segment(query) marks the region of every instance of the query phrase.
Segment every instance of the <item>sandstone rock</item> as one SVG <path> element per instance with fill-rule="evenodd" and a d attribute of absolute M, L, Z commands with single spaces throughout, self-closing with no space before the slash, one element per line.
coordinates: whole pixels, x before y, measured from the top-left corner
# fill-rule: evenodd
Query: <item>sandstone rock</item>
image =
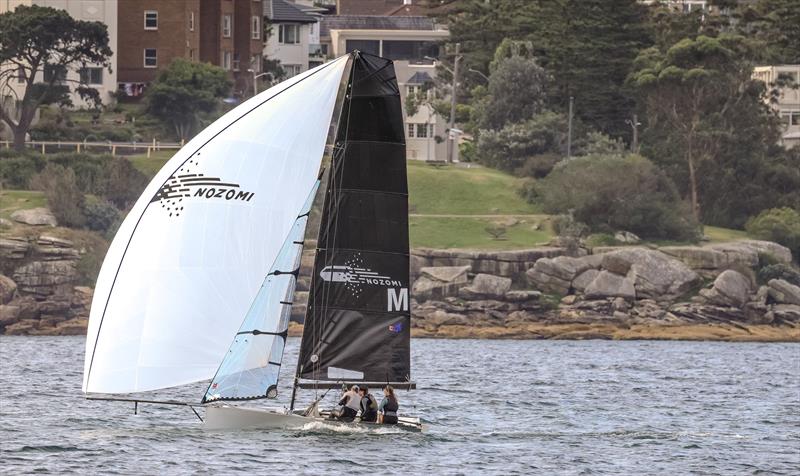
<path fill-rule="evenodd" d="M 455 266 L 451 267 L 425 267 L 420 270 L 420 277 L 415 280 L 412 290 L 412 294 L 420 300 L 435 299 L 440 299 L 449 296 L 454 296 L 458 294 L 458 290 L 468 282 L 467 272 L 470 270 L 469 266 Z"/>
<path fill-rule="evenodd" d="M 596 269 L 588 269 L 576 277 L 572 282 L 572 287 L 577 291 L 583 292 L 586 288 L 597 276 L 601 272 Z"/>
<path fill-rule="evenodd" d="M 464 290 L 463 297 L 472 299 L 478 297 L 482 297 L 495 298 L 499 299 L 504 297 L 511 287 L 512 279 L 485 274 L 477 274 L 470 286 L 463 288 L 459 292 L 459 296 Z"/>
<path fill-rule="evenodd" d="M 7 326 L 14 323 L 19 319 L 20 311 L 20 307 L 12 305 L 0 305 L 0 327 Z"/>
<path fill-rule="evenodd" d="M 781 279 L 771 279 L 768 284 L 769 287 L 768 292 L 770 297 L 779 304 L 787 304 L 800 305 L 800 287 L 799 287 Z"/>
<path fill-rule="evenodd" d="M 790 249 L 775 242 L 759 240 L 743 240 L 734 243 L 741 246 L 748 247 L 757 251 L 757 252 L 770 254 L 774 258 L 780 262 L 788 264 L 792 262 L 792 255 Z"/>
<path fill-rule="evenodd" d="M 16 283 L 11 279 L 1 274 L 0 275 L 0 305 L 10 302 L 14 295 L 16 291 L 17 287 Z"/>
<path fill-rule="evenodd" d="M 752 268 L 755 268 L 759 262 L 759 253 L 765 253 L 770 255 L 779 262 L 788 263 L 792 261 L 791 251 L 787 248 L 779 244 L 767 241 L 753 240 L 742 240 L 734 242 L 726 243 L 709 246 L 710 249 L 720 251 L 726 255 L 726 266 L 740 265 Z"/>
<path fill-rule="evenodd" d="M 12 227 L 12 222 L 6 219 L 2 218 L 0 218 L 0 228 Z"/>
<path fill-rule="evenodd" d="M 615 240 L 620 243 L 633 244 L 638 243 L 642 240 L 638 236 L 633 233 L 626 231 L 618 231 L 614 236 Z"/>
<path fill-rule="evenodd" d="M 14 271 L 13 278 L 17 283 L 20 290 L 38 294 L 51 294 L 55 292 L 54 287 L 63 284 L 68 284 L 74 281 L 76 276 L 75 266 L 75 262 L 71 260 L 62 260 L 58 261 L 34 261 L 18 268 Z"/>
<path fill-rule="evenodd" d="M 726 270 L 719 275 L 715 280 L 712 289 L 703 295 L 710 301 L 715 304 L 736 306 L 741 307 L 747 302 L 751 289 L 750 281 L 742 274 L 734 270 Z"/>
<path fill-rule="evenodd" d="M 54 330 L 54 335 L 85 335 L 88 325 L 88 319 L 72 319 L 59 323 Z"/>
<path fill-rule="evenodd" d="M 544 258 L 537 261 L 534 266 L 534 270 L 552 276 L 561 280 L 571 282 L 577 275 L 590 268 L 590 264 L 580 258 L 576 258 L 565 256 L 560 256 L 552 259 Z"/>
<path fill-rule="evenodd" d="M 20 260 L 25 257 L 30 247 L 30 243 L 26 239 L 15 237 L 8 238 L 0 238 L 0 259 L 2 259 L 2 265 L 13 260 Z"/>
<path fill-rule="evenodd" d="M 72 259 L 77 260 L 81 256 L 71 241 L 45 235 L 41 235 L 36 242 L 36 252 L 40 255 L 42 260 L 63 260 Z"/>
<path fill-rule="evenodd" d="M 602 267 L 606 270 L 619 275 L 626 275 L 633 280 L 637 297 L 648 297 L 660 299 L 672 299 L 686 292 L 699 281 L 700 277 L 683 263 L 659 251 L 640 248 L 627 248 L 608 253 L 603 256 Z"/>
<path fill-rule="evenodd" d="M 636 292 L 634 286 L 634 282 L 626 277 L 622 276 L 606 271 L 601 271 L 590 284 L 586 287 L 585 292 L 586 297 L 593 298 L 619 297 L 630 300 L 636 299 Z"/>
<path fill-rule="evenodd" d="M 722 268 L 729 264 L 727 255 L 722 251 L 708 247 L 690 246 L 668 246 L 659 248 L 660 251 L 681 261 L 693 269 L 714 270 Z"/>
<path fill-rule="evenodd" d="M 800 306 L 791 304 L 779 304 L 773 306 L 770 314 L 773 319 L 780 322 L 792 324 L 800 323 Z"/>
<path fill-rule="evenodd" d="M 530 285 L 537 289 L 549 293 L 562 294 L 567 294 L 569 291 L 571 283 L 567 281 L 539 272 L 536 269 L 532 268 L 526 272 L 526 276 Z"/>
<path fill-rule="evenodd" d="M 612 308 L 616 311 L 625 311 L 629 310 L 631 306 L 630 305 L 624 298 L 618 297 L 613 300 L 612 304 Z"/>
<path fill-rule="evenodd" d="M 57 223 L 56 219 L 48 208 L 34 208 L 33 209 L 21 210 L 16 211 L 11 215 L 11 219 L 18 222 L 30 225 L 46 225 L 56 227 Z"/>
<path fill-rule="evenodd" d="M 553 257 L 565 254 L 566 249 L 554 247 L 539 247 L 524 250 L 502 251 L 452 250 L 438 250 L 423 248 L 416 248 L 411 251 L 411 272 L 413 277 L 419 276 L 421 269 L 425 267 L 458 266 L 469 266 L 469 272 L 477 274 L 482 273 L 511 278 L 522 284 L 526 270 L 532 268 L 535 262 L 542 257 Z"/>
<path fill-rule="evenodd" d="M 517 302 L 538 301 L 541 296 L 541 292 L 537 291 L 527 290 L 514 290 L 508 291 L 505 295 L 505 300 L 512 302 Z"/>
<path fill-rule="evenodd" d="M 430 324 L 437 327 L 443 325 L 468 325 L 469 323 L 467 319 L 463 316 L 458 314 L 449 313 L 439 310 L 432 313 L 425 318 L 425 323 Z"/>

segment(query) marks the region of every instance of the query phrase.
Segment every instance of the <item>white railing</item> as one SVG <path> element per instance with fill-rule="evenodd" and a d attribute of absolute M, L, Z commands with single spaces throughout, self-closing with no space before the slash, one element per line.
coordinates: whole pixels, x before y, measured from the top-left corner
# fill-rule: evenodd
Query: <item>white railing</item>
<path fill-rule="evenodd" d="M 163 150 L 178 150 L 183 147 L 184 141 L 177 143 L 160 142 L 154 139 L 152 142 L 113 142 L 109 141 L 105 142 L 69 141 L 25 141 L 27 147 L 39 150 L 42 154 L 46 153 L 48 149 L 54 148 L 60 150 L 64 148 L 74 148 L 76 152 L 92 150 L 98 150 L 109 152 L 112 156 L 116 156 L 118 151 L 125 155 L 131 155 L 135 154 L 139 151 L 146 152 L 146 156 L 150 157 L 153 152 Z M 0 141 L 0 147 L 9 148 L 13 147 L 13 141 Z"/>

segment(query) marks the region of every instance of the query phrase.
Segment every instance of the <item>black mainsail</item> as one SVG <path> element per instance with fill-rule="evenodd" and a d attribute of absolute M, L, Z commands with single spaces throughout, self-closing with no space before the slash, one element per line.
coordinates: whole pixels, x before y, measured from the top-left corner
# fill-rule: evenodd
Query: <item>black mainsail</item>
<path fill-rule="evenodd" d="M 400 96 L 392 61 L 356 51 L 353 60 L 347 95 L 342 108 L 323 208 L 304 330 L 298 364 L 297 378 L 316 383 L 350 381 L 405 383 L 410 380 L 410 327 L 408 197 L 405 141 Z"/>

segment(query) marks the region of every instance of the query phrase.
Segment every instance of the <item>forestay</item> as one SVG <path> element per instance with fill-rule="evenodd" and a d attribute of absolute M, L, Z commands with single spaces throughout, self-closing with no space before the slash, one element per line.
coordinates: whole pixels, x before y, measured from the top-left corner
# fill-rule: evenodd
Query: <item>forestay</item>
<path fill-rule="evenodd" d="M 312 190 L 261 287 L 207 391 L 202 403 L 218 400 L 240 400 L 260 398 L 275 398 L 277 394 L 277 383 L 287 336 L 288 326 L 301 258 L 306 227 L 311 207 L 319 185 L 317 180 Z"/>
<path fill-rule="evenodd" d="M 88 392 L 123 393 L 153 390 L 212 378 L 269 268 L 275 259 L 316 179 L 347 57 L 343 57 L 279 84 L 239 106 L 196 136 L 161 169 L 125 219 L 112 243 L 98 277 L 87 334 L 83 391 Z"/>

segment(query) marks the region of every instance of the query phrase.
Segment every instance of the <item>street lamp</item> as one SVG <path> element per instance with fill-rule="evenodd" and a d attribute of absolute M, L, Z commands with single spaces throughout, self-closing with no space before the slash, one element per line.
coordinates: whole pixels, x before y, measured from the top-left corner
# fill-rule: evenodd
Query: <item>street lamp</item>
<path fill-rule="evenodd" d="M 490 82 L 489 77 L 488 78 L 485 74 L 478 70 L 471 68 L 469 68 L 469 71 L 473 73 L 475 73 L 479 75 L 488 83 Z"/>
<path fill-rule="evenodd" d="M 253 69 L 248 69 L 247 71 L 253 74 L 253 86 L 254 96 L 258 94 L 257 79 L 263 76 L 265 76 L 269 75 L 271 79 L 270 80 L 270 81 L 274 81 L 274 75 L 270 72 L 265 72 L 260 74 L 256 74 L 256 71 Z"/>

